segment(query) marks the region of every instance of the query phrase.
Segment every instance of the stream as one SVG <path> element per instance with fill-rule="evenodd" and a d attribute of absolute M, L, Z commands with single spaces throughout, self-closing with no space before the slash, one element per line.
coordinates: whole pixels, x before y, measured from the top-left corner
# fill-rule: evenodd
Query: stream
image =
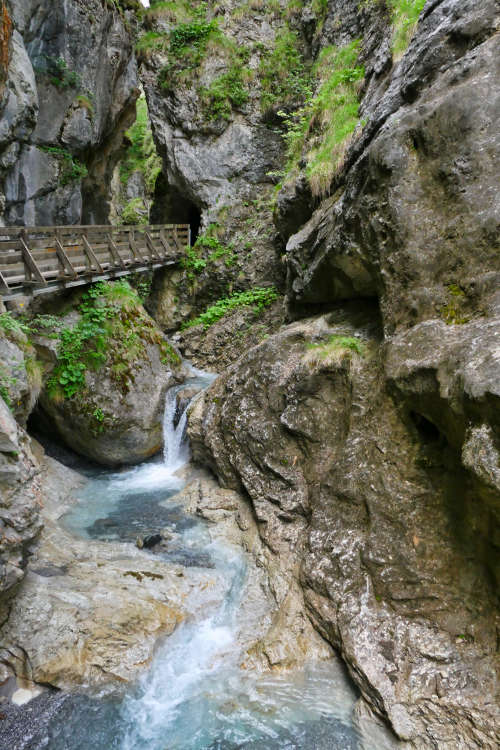
<path fill-rule="evenodd" d="M 189 462 L 189 447 L 186 437 L 186 408 L 179 414 L 176 393 L 187 386 L 207 387 L 213 377 L 195 370 L 191 379 L 167 393 L 164 426 L 165 455 L 123 472 L 94 471 L 78 500 L 62 521 L 66 528 L 79 537 L 132 543 L 161 528 L 172 534 L 168 545 L 149 551 L 170 563 L 214 571 L 224 582 L 220 598 L 199 617 L 184 622 L 158 647 L 151 667 L 137 683 L 119 694 L 106 692 L 54 693 L 42 713 L 33 719 L 36 729 L 20 748 L 31 750 L 190 750 L 234 750 L 238 748 L 268 750 L 383 750 L 388 746 L 380 736 L 361 736 L 351 717 L 358 696 L 338 659 L 314 664 L 290 672 L 257 674 L 239 668 L 244 656 L 237 636 L 241 627 L 240 607 L 247 570 L 245 552 L 212 539 L 205 521 L 187 515 L 181 506 L 169 501 L 185 484 L 182 471 Z"/>

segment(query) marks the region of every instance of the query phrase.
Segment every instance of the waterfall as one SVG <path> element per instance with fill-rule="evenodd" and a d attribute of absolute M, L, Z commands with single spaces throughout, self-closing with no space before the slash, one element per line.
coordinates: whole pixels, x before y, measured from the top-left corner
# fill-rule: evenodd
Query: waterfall
<path fill-rule="evenodd" d="M 171 387 L 167 393 L 165 406 L 163 426 L 164 446 L 164 463 L 166 467 L 173 470 L 185 464 L 189 459 L 189 446 L 186 434 L 188 404 L 184 407 L 176 425 L 176 418 L 178 410 L 177 395 L 184 385 Z"/>

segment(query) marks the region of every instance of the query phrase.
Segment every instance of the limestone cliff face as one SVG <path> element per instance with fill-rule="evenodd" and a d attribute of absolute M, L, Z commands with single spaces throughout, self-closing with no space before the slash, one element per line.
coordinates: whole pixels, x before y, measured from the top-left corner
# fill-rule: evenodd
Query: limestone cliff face
<path fill-rule="evenodd" d="M 2 60 L 4 66 L 0 94 L 0 214 L 4 225 L 42 225 L 107 222 L 109 212 L 109 187 L 125 129 L 133 121 L 138 93 L 136 66 L 131 31 L 125 16 L 101 0 L 59 0 L 49 3 L 38 0 L 2 0 L 0 7 L 3 19 Z"/>
<path fill-rule="evenodd" d="M 191 409 L 190 431 L 197 458 L 211 467 L 223 484 L 249 495 L 263 538 L 291 580 L 300 580 L 310 617 L 322 634 L 340 651 L 365 700 L 411 748 L 495 748 L 498 744 L 496 636 L 499 547 L 500 395 L 498 205 L 495 177 L 499 167 L 498 2 L 427 1 L 406 52 L 395 56 L 389 4 L 331 0 L 323 25 L 309 36 L 313 57 L 328 45 L 355 45 L 359 56 L 345 75 L 347 98 L 349 79 L 359 77 L 360 120 L 332 168 L 317 172 L 317 119 L 309 126 L 296 167 L 288 173 L 277 201 L 276 225 L 286 243 L 287 297 L 291 316 L 311 318 L 290 325 L 239 359 Z M 318 303 L 331 311 L 316 318 Z"/>

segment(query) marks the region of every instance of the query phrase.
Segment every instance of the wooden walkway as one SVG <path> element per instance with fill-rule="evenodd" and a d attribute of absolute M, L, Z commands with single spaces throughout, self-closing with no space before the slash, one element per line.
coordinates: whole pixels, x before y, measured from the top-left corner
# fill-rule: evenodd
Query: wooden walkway
<path fill-rule="evenodd" d="M 190 243 L 190 226 L 184 225 L 112 226 L 0 227 L 0 296 L 4 301 L 22 295 L 31 296 L 89 283 L 103 279 L 114 278 L 134 272 L 150 270 L 177 263 Z"/>

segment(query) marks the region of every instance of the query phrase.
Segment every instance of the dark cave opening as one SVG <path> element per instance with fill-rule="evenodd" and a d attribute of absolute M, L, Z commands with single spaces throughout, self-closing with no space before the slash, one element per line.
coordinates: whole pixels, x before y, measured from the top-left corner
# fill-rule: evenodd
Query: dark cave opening
<path fill-rule="evenodd" d="M 170 185 L 162 172 L 156 180 L 154 199 L 150 214 L 150 220 L 151 224 L 167 224 L 171 223 L 180 224 L 189 224 L 191 228 L 191 245 L 195 243 L 199 233 L 201 221 L 201 212 L 197 205 L 175 187 Z"/>
<path fill-rule="evenodd" d="M 425 417 L 417 412 L 411 411 L 410 413 L 410 417 L 418 432 L 422 440 L 426 443 L 437 443 L 441 441 L 442 435 L 436 425 Z"/>

